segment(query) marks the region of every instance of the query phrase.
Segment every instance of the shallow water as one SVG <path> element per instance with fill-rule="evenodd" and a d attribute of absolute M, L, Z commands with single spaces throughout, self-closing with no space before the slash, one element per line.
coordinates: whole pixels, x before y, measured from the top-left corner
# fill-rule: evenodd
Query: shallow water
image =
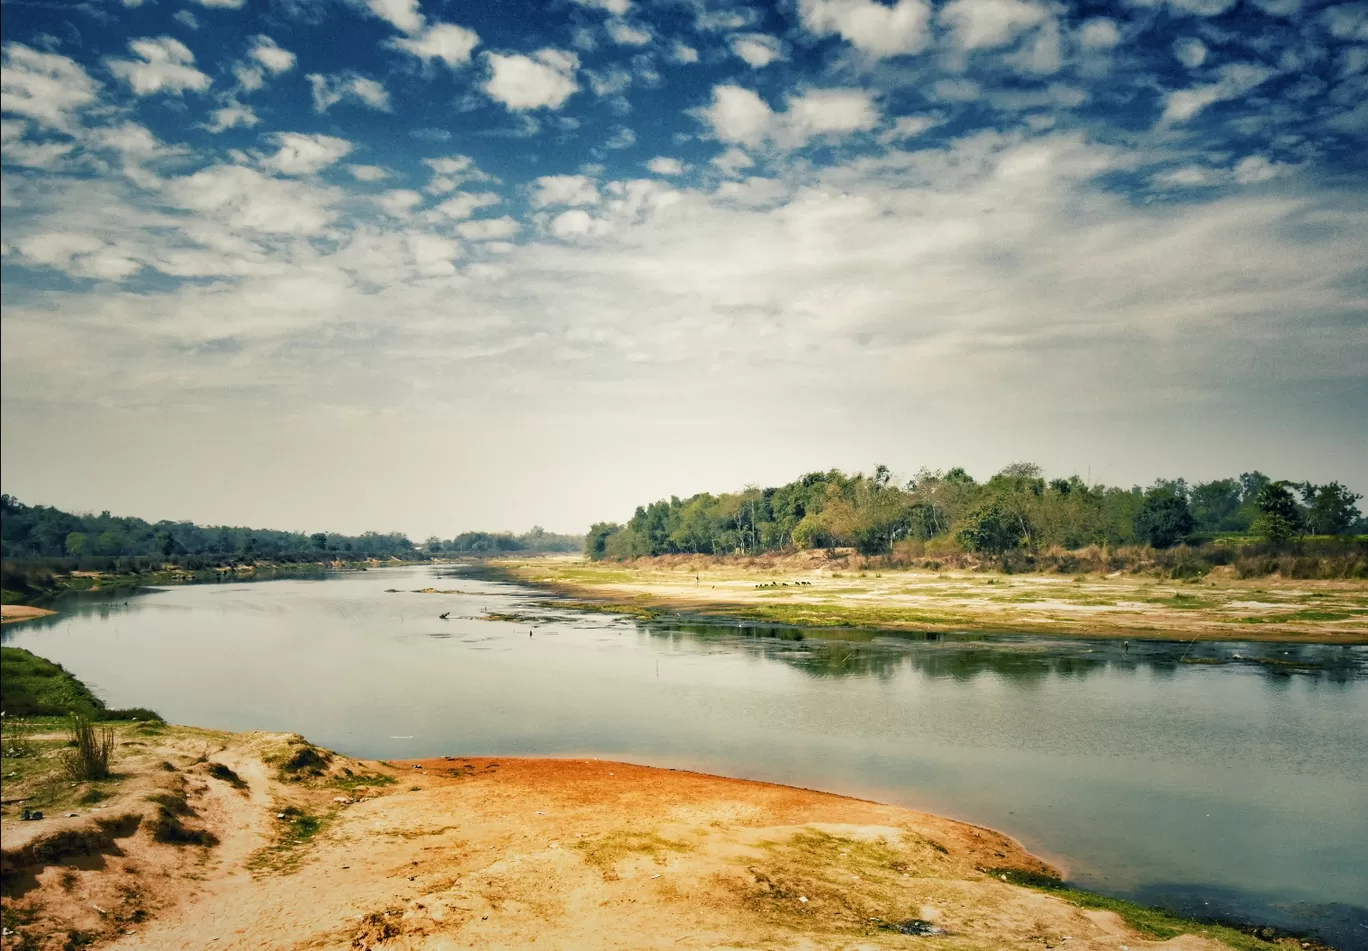
<path fill-rule="evenodd" d="M 649 623 L 538 606 L 541 594 L 426 567 L 340 574 L 331 578 L 181 587 L 112 601 L 70 600 L 57 616 L 5 627 L 4 640 L 60 662 L 114 706 L 150 706 L 176 722 L 226 729 L 292 731 L 355 757 L 394 758 L 444 754 L 589 754 L 819 788 L 904 804 L 1002 829 L 1064 867 L 1079 885 L 1199 914 L 1232 917 L 1309 931 L 1342 948 L 1368 948 L 1368 650 L 1312 646 L 1021 638 L 852 636 L 856 641 L 800 640 L 792 629 Z M 482 621 L 485 611 L 516 615 L 517 621 Z M 464 593 L 415 593 L 427 586 Z"/>

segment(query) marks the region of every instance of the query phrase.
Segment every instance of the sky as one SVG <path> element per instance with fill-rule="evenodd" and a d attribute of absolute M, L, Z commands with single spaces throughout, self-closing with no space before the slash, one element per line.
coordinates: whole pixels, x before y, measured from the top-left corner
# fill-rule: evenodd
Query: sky
<path fill-rule="evenodd" d="M 785 482 L 808 470 L 963 466 L 982 479 L 1017 459 L 1125 487 L 1183 475 L 1193 481 L 1247 472 L 1368 486 L 1368 3 L 1300 0 L 786 0 L 776 3 L 693 0 L 122 0 L 4 0 L 1 482 L 21 500 L 79 510 L 308 530 L 403 530 L 416 537 L 533 525 L 574 532 L 654 498 Z"/>

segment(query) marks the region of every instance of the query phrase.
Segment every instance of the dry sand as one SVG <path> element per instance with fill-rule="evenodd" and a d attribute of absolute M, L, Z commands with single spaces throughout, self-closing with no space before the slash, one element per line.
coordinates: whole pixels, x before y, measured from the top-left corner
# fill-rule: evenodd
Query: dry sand
<path fill-rule="evenodd" d="M 0 623 L 10 623 L 55 614 L 52 610 L 24 605 L 9 604 L 0 606 Z"/>
<path fill-rule="evenodd" d="M 4 916 L 15 928 L 4 948 L 109 947 L 123 949 L 354 949 L 447 951 L 460 948 L 853 949 L 933 947 L 939 949 L 1211 949 L 1225 946 L 1193 935 L 1147 942 L 1111 913 L 1086 912 L 1054 896 L 1008 884 L 980 869 L 999 867 L 1048 868 L 997 832 L 900 808 L 794 788 L 594 760 L 445 758 L 393 764 L 361 763 L 334 757 L 320 775 L 284 782 L 278 764 L 308 747 L 291 736 L 145 728 L 125 733 L 118 768 L 125 776 L 99 810 L 76 806 L 77 817 L 17 822 L 17 805 L 7 800 L 3 822 L 6 857 Z M 141 827 L 88 854 L 15 865 L 22 846 L 129 813 L 144 815 Z M 215 847 L 154 842 L 157 793 L 186 798 L 182 826 L 216 833 Z M 295 811 L 321 818 L 321 830 L 307 842 L 290 845 Z M 891 929 L 911 918 L 931 922 L 945 934 L 914 938 Z M 211 774 L 213 763 L 228 767 L 246 785 L 241 789 Z"/>

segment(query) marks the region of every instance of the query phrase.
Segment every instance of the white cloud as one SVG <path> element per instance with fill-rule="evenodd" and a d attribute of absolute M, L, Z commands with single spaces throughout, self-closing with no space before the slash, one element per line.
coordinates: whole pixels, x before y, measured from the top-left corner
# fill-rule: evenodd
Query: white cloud
<path fill-rule="evenodd" d="M 1302 6 L 1301 0 L 1251 0 L 1256 6 L 1271 16 L 1288 17 L 1294 15 L 1300 11 Z"/>
<path fill-rule="evenodd" d="M 334 75 L 309 74 L 307 78 L 311 86 L 315 112 L 325 112 L 334 105 L 344 101 L 355 102 L 379 111 L 391 111 L 389 94 L 381 83 L 352 72 L 346 72 Z"/>
<path fill-rule="evenodd" d="M 603 147 L 610 150 L 619 150 L 631 147 L 636 143 L 636 135 L 634 131 L 628 127 L 624 126 L 620 126 L 609 139 L 605 141 Z"/>
<path fill-rule="evenodd" d="M 627 13 L 631 7 L 631 0 L 573 0 L 580 5 L 592 8 L 604 10 L 616 16 L 621 16 Z"/>
<path fill-rule="evenodd" d="M 732 52 L 753 68 L 762 68 L 777 60 L 784 58 L 783 44 L 777 38 L 764 34 L 752 33 L 738 35 L 731 37 L 729 43 Z"/>
<path fill-rule="evenodd" d="M 240 62 L 233 65 L 233 73 L 243 91 L 254 92 L 264 88 L 265 82 L 265 70 L 259 67 L 244 62 Z"/>
<path fill-rule="evenodd" d="M 69 142 L 34 142 L 27 139 L 28 125 L 27 121 L 9 120 L 1 120 L 0 125 L 0 139 L 3 143 L 3 154 L 5 163 L 33 168 L 50 169 L 57 167 L 66 156 L 74 150 L 76 144 Z"/>
<path fill-rule="evenodd" d="M 828 89 L 810 91 L 788 101 L 783 130 L 779 139 L 795 144 L 802 144 L 813 138 L 828 135 L 842 135 L 874 128 L 879 123 L 879 114 L 868 91 L 854 89 Z"/>
<path fill-rule="evenodd" d="M 522 229 L 520 223 L 510 217 L 505 216 L 500 218 L 463 221 L 456 229 L 457 233 L 467 240 L 480 241 L 506 239 L 515 235 Z"/>
<path fill-rule="evenodd" d="M 471 177 L 479 178 L 485 176 L 476 169 L 474 159 L 466 155 L 453 155 L 443 157 L 423 159 L 423 163 L 435 174 L 449 177 Z M 465 174 L 472 171 L 477 172 L 473 177 Z"/>
<path fill-rule="evenodd" d="M 40 52 L 18 43 L 6 43 L 3 48 L 3 64 L 0 68 L 0 100 L 5 111 L 27 116 L 45 127 L 65 131 L 71 128 L 77 113 L 98 101 L 100 86 L 74 60 L 60 55 Z"/>
<path fill-rule="evenodd" d="M 231 102 L 226 105 L 211 112 L 205 128 L 212 133 L 220 133 L 229 129 L 240 127 L 251 128 L 261 121 L 250 106 L 236 102 Z"/>
<path fill-rule="evenodd" d="M 552 219 L 549 225 L 550 232 L 557 237 L 564 238 L 571 238 L 605 230 L 603 225 L 582 209 L 574 209 L 561 213 Z"/>
<path fill-rule="evenodd" d="M 373 182 L 382 180 L 388 177 L 390 173 L 382 167 L 373 165 L 364 165 L 354 164 L 347 167 L 352 176 L 358 181 L 367 182 Z"/>
<path fill-rule="evenodd" d="M 899 117 L 890 129 L 880 135 L 880 141 L 885 144 L 913 138 L 941 123 L 942 120 L 932 116 L 915 115 Z"/>
<path fill-rule="evenodd" d="M 119 252 L 114 246 L 92 235 L 61 232 L 47 232 L 20 239 L 17 243 L 18 252 L 31 264 L 61 271 L 71 276 L 90 279 L 119 281 L 131 276 L 140 270 L 142 265 Z"/>
<path fill-rule="evenodd" d="M 512 110 L 527 110 L 539 108 L 559 109 L 579 87 L 574 75 L 578 64 L 578 57 L 570 52 L 547 48 L 530 55 L 486 53 L 485 58 L 491 73 L 483 88 L 493 98 Z"/>
<path fill-rule="evenodd" d="M 1233 170 L 1233 177 L 1237 183 L 1246 185 L 1259 183 L 1271 180 L 1284 174 L 1289 170 L 1289 166 L 1285 164 L 1272 162 L 1264 156 L 1255 155 L 1245 157 L 1237 163 Z"/>
<path fill-rule="evenodd" d="M 879 113 L 869 92 L 856 89 L 835 89 L 813 90 L 791 97 L 784 112 L 774 112 L 755 92 L 737 86 L 724 85 L 714 87 L 712 104 L 694 111 L 695 116 L 710 126 L 713 137 L 724 142 L 755 146 L 769 139 L 781 147 L 798 147 L 815 137 L 846 134 L 872 129 L 879 123 Z"/>
<path fill-rule="evenodd" d="M 501 201 L 500 197 L 492 193 L 479 193 L 459 192 L 435 207 L 433 211 L 437 217 L 460 220 L 468 218 L 481 208 L 497 204 Z"/>
<path fill-rule="evenodd" d="M 1236 0 L 1168 0 L 1168 5 L 1177 12 L 1206 17 L 1216 16 L 1225 12 L 1235 4 Z"/>
<path fill-rule="evenodd" d="M 618 45 L 637 46 L 643 46 L 649 44 L 654 37 L 648 28 L 632 24 L 620 19 L 611 19 L 604 25 L 611 39 Z"/>
<path fill-rule="evenodd" d="M 1083 23 L 1078 32 L 1079 43 L 1087 50 L 1102 50 L 1112 48 L 1119 44 L 1122 36 L 1115 20 L 1107 17 L 1095 17 Z"/>
<path fill-rule="evenodd" d="M 246 0 L 194 0 L 200 5 L 207 8 L 232 9 L 239 9 L 245 5 Z M 137 5 L 141 5 L 142 0 L 139 0 Z"/>
<path fill-rule="evenodd" d="M 143 38 L 130 41 L 129 48 L 138 58 L 130 60 L 112 59 L 108 61 L 109 71 L 129 85 L 136 95 L 142 96 L 165 92 L 179 95 L 187 90 L 202 91 L 208 88 L 211 82 L 209 77 L 194 67 L 195 57 L 184 44 L 174 38 L 164 36 L 156 38 Z"/>
<path fill-rule="evenodd" d="M 732 85 L 714 86 L 712 104 L 695 112 L 696 116 L 711 127 L 713 136 L 721 141 L 753 145 L 758 145 L 770 134 L 774 121 L 774 113 L 759 95 L 751 90 Z"/>
<path fill-rule="evenodd" d="M 1190 69 L 1195 69 L 1201 66 L 1206 60 L 1208 53 L 1207 47 L 1201 40 L 1194 37 L 1188 37 L 1177 40 L 1173 45 L 1173 51 L 1175 56 L 1181 64 Z"/>
<path fill-rule="evenodd" d="M 582 175 L 554 175 L 540 177 L 533 183 L 535 188 L 531 200 L 533 207 L 539 208 L 551 206 L 576 206 L 597 204 L 600 198 L 596 184 L 592 178 Z"/>
<path fill-rule="evenodd" d="M 436 235 L 421 233 L 412 233 L 407 236 L 407 245 L 420 275 L 431 277 L 448 276 L 454 274 L 456 270 L 452 262 L 462 256 L 464 250 L 457 241 Z"/>
<path fill-rule="evenodd" d="M 366 7 L 376 16 L 405 33 L 412 34 L 419 32 L 423 28 L 424 19 L 419 10 L 419 0 L 364 0 Z"/>
<path fill-rule="evenodd" d="M 839 35 L 863 53 L 875 58 L 918 53 L 925 49 L 930 39 L 931 7 L 925 0 L 900 0 L 892 7 L 876 0 L 800 0 L 800 10 L 803 23 L 807 30 L 818 36 Z"/>
<path fill-rule="evenodd" d="M 306 134 L 286 132 L 272 134 L 268 139 L 279 148 L 277 152 L 259 161 L 262 167 L 285 175 L 311 175 L 339 161 L 353 150 L 353 144 L 344 139 L 320 134 Z"/>
<path fill-rule="evenodd" d="M 715 31 L 727 31 L 741 29 L 749 26 L 759 18 L 755 10 L 744 6 L 727 9 L 708 10 L 704 4 L 697 4 L 694 25 L 697 30 L 702 32 Z"/>
<path fill-rule="evenodd" d="M 677 40 L 670 49 L 669 58 L 674 62 L 678 64 L 690 64 L 699 62 L 699 55 L 696 49 Z"/>
<path fill-rule="evenodd" d="M 1039 5 L 1021 0 L 953 0 L 939 12 L 939 21 L 951 29 L 955 44 L 962 50 L 990 49 L 1003 47 L 1012 43 L 1026 30 L 1044 23 L 1050 16 L 1048 11 Z"/>
<path fill-rule="evenodd" d="M 631 86 L 632 75 L 628 70 L 616 65 L 602 71 L 585 71 L 590 87 L 596 96 L 603 97 L 619 95 Z"/>
<path fill-rule="evenodd" d="M 439 60 L 453 70 L 470 62 L 473 51 L 480 41 L 478 34 L 474 31 L 452 23 L 436 23 L 425 29 L 420 35 L 410 38 L 396 38 L 390 45 L 413 55 L 424 61 Z"/>
<path fill-rule="evenodd" d="M 311 182 L 275 178 L 244 166 L 219 164 L 185 177 L 168 180 L 165 186 L 169 198 L 180 207 L 210 215 L 229 227 L 272 234 L 320 235 L 335 218 L 332 206 L 341 196 L 337 189 Z"/>
<path fill-rule="evenodd" d="M 422 194 L 416 191 L 405 189 L 395 189 L 374 197 L 374 201 L 389 215 L 399 218 L 407 217 L 423 200 Z"/>
<path fill-rule="evenodd" d="M 1164 98 L 1164 109 L 1160 120 L 1165 123 L 1184 122 L 1194 117 L 1208 106 L 1216 102 L 1237 99 L 1276 74 L 1274 70 L 1256 64 L 1236 63 L 1222 67 L 1218 72 L 1219 77 L 1216 82 L 1168 93 Z"/>
<path fill-rule="evenodd" d="M 281 47 L 271 38 L 265 35 L 259 35 L 254 38 L 253 45 L 247 55 L 269 72 L 277 75 L 291 70 L 296 65 L 296 57 L 294 53 Z"/>
<path fill-rule="evenodd" d="M 1319 16 L 1327 30 L 1338 39 L 1349 41 L 1368 41 L 1368 2 L 1353 2 L 1338 4 L 1327 9 Z"/>
<path fill-rule="evenodd" d="M 176 12 L 173 16 L 174 20 L 191 30 L 197 30 L 200 25 L 198 20 L 192 11 L 183 9 Z"/>
<path fill-rule="evenodd" d="M 711 160 L 711 163 L 726 175 L 733 176 L 739 174 L 741 170 L 754 166 L 754 160 L 742 149 L 735 147 L 731 147 Z"/>
<path fill-rule="evenodd" d="M 672 176 L 683 174 L 686 166 L 679 160 L 671 157 L 660 156 L 650 159 L 646 164 L 647 168 L 652 172 L 659 175 Z"/>

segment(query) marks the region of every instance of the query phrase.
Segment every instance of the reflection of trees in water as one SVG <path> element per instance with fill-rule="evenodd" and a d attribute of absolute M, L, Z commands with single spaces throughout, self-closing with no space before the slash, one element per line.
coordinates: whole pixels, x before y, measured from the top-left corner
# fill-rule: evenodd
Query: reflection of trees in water
<path fill-rule="evenodd" d="M 1025 639 L 986 640 L 962 638 L 954 635 L 896 636 L 893 644 L 886 632 L 852 632 L 853 638 L 817 639 L 801 629 L 783 626 L 645 622 L 637 622 L 638 631 L 676 643 L 704 641 L 727 646 L 796 668 L 815 678 L 870 676 L 889 681 L 904 667 L 932 677 L 968 681 L 987 673 L 1015 686 L 1032 688 L 1053 677 L 1083 679 L 1103 670 L 1130 675 L 1142 672 L 1165 679 L 1175 677 L 1181 670 L 1235 665 L 1256 672 L 1278 688 L 1297 676 L 1332 685 L 1368 678 L 1368 648 L 1309 644 L 1155 641 L 1075 641 Z"/>

